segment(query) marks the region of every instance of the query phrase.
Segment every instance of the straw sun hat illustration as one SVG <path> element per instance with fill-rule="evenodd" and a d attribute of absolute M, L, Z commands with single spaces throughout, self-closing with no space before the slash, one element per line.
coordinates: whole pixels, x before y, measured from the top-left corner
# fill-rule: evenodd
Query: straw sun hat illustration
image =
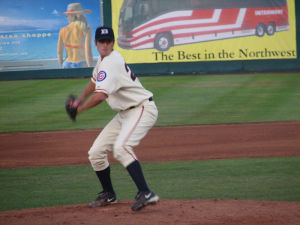
<path fill-rule="evenodd" d="M 88 14 L 92 13 L 92 11 L 88 9 L 82 9 L 82 7 L 80 3 L 69 3 L 67 7 L 67 11 L 63 13 L 60 14 L 65 15 L 70 15 L 79 14 L 81 15 Z"/>

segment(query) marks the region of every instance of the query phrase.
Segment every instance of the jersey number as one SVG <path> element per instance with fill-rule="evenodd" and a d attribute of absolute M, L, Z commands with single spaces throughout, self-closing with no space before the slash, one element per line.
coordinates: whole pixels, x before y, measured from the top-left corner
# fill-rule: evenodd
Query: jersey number
<path fill-rule="evenodd" d="M 130 72 L 130 76 L 133 81 L 137 80 L 136 79 L 136 76 L 130 69 L 126 63 L 125 64 L 125 68 L 128 74 L 128 72 Z"/>

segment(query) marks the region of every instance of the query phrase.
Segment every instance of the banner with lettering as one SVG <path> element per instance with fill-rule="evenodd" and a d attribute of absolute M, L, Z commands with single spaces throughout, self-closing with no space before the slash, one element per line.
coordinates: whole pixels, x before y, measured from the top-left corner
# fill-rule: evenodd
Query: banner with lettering
<path fill-rule="evenodd" d="M 173 62 L 211 61 L 249 60 L 270 59 L 297 59 L 295 13 L 295 0 L 225 0 L 190 0 L 186 1 L 178 0 L 121 0 L 112 2 L 112 19 L 116 40 L 115 48 L 123 55 L 128 63 L 150 63 Z"/>
<path fill-rule="evenodd" d="M 62 68 L 66 60 L 74 64 L 68 64 L 80 67 L 83 66 L 89 66 L 91 59 L 87 63 L 84 54 L 84 48 L 90 48 L 89 57 L 97 57 L 98 53 L 93 41 L 95 28 L 101 25 L 100 8 L 100 0 L 79 0 L 74 2 L 70 1 L 53 0 L 49 1 L 31 0 L 22 1 L 16 0 L 0 1 L 0 71 L 15 70 L 48 69 Z M 88 32 L 91 40 L 88 44 L 83 44 Z M 59 35 L 61 30 L 61 37 Z"/>

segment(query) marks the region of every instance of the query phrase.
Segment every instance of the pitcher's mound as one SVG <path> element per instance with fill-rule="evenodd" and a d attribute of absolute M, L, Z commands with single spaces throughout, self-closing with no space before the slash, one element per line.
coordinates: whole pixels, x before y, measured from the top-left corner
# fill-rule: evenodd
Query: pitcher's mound
<path fill-rule="evenodd" d="M 300 224 L 300 203 L 296 202 L 278 202 L 235 200 L 161 200 L 157 205 L 150 205 L 138 212 L 132 212 L 130 207 L 133 202 L 125 201 L 120 201 L 119 203 L 101 208 L 90 208 L 86 205 L 76 205 L 35 209 L 29 209 L 0 212 L 0 224 L 19 225 L 36 225 L 47 224 L 56 225 L 60 224 L 81 225 L 97 225 L 101 224 L 108 225 L 131 225 L 135 224 L 142 225 L 163 225 L 167 224 L 176 225 L 194 225 L 198 224 L 203 225 L 283 225 L 291 225 Z"/>

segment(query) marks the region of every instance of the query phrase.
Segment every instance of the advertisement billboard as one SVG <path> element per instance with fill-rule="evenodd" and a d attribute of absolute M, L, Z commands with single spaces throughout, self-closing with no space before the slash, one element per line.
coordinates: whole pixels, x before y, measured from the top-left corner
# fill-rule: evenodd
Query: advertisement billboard
<path fill-rule="evenodd" d="M 124 55 L 128 63 L 192 62 L 203 61 L 257 60 L 262 59 L 297 59 L 295 16 L 295 0 L 229 0 L 225 1 L 221 0 L 121 0 L 112 2 L 112 21 L 117 39 L 116 49 Z"/>
<path fill-rule="evenodd" d="M 98 54 L 93 42 L 93 34 L 96 28 L 101 25 L 100 6 L 99 0 L 79 0 L 74 3 L 71 1 L 66 1 L 54 0 L 50 1 L 42 0 L 30 0 L 24 1 L 11 0 L 0 2 L 0 71 L 15 70 L 47 69 L 64 68 L 72 68 L 92 66 L 94 59 Z M 66 61 L 71 63 L 67 65 Z"/>

